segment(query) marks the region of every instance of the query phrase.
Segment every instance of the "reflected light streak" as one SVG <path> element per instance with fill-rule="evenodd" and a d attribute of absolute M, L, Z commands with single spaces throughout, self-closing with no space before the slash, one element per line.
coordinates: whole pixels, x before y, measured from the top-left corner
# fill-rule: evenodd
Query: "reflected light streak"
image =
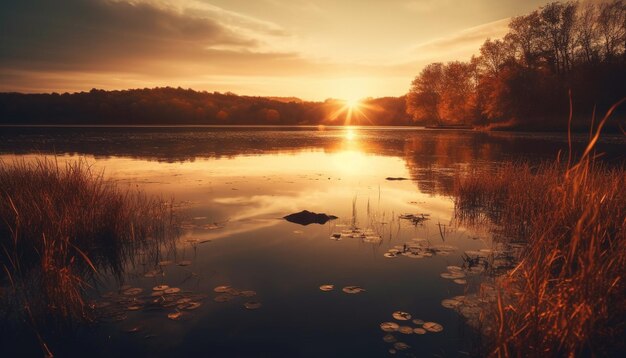
<path fill-rule="evenodd" d="M 356 130 L 353 128 L 347 128 L 346 131 L 345 136 L 346 140 L 351 141 L 353 141 L 356 137 Z"/>

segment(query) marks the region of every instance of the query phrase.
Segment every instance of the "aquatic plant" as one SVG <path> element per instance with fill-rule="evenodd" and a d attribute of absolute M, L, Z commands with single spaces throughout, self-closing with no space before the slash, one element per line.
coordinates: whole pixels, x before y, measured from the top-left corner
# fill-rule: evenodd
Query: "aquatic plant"
<path fill-rule="evenodd" d="M 504 164 L 491 170 L 475 171 L 459 177 L 456 187 L 456 208 L 458 216 L 466 222 L 492 222 L 500 239 L 515 240 L 527 243 L 516 266 L 506 274 L 497 278 L 495 295 L 482 313 L 482 324 L 489 343 L 490 355 L 499 357 L 520 356 L 610 356 L 624 351 L 624 341 L 626 310 L 626 212 L 626 174 L 623 166 L 608 166 L 597 161 L 593 149 L 610 114 L 610 110 L 590 137 L 589 145 L 575 164 L 570 159 L 566 162 L 543 163 L 538 165 L 522 164 Z"/>
<path fill-rule="evenodd" d="M 120 189 L 115 183 L 96 172 L 84 161 L 69 162 L 63 165 L 57 162 L 43 159 L 32 162 L 20 161 L 9 163 L 0 162 L 0 284 L 2 290 L 0 310 L 5 316 L 4 324 L 27 322 L 39 338 L 45 353 L 50 354 L 40 334 L 47 327 L 68 326 L 78 321 L 91 320 L 92 316 L 85 297 L 87 290 L 95 285 L 100 277 L 111 275 L 121 280 L 125 269 L 134 263 L 140 254 L 158 260 L 160 245 L 177 236 L 176 219 L 171 206 L 157 198 L 150 198 L 140 192 Z"/>

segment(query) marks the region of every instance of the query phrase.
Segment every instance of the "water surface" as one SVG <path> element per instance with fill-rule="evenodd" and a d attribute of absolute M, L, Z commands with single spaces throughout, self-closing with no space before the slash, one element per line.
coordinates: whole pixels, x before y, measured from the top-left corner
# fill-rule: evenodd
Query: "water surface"
<path fill-rule="evenodd" d="M 566 135 L 556 134 L 483 133 L 467 131 L 433 131 L 410 128 L 348 128 L 300 127 L 106 128 L 3 128 L 0 137 L 0 160 L 55 158 L 60 162 L 83 159 L 124 187 L 135 188 L 175 201 L 179 214 L 185 217 L 184 229 L 176 249 L 163 253 L 171 261 L 191 260 L 191 266 L 165 266 L 163 276 L 144 278 L 151 264 L 139 262 L 128 270 L 126 283 L 149 291 L 159 283 L 206 295 L 200 308 L 186 313 L 179 321 L 168 320 L 166 311 L 129 312 L 125 321 L 94 325 L 69 338 L 61 353 L 76 354 L 86 349 L 95 355 L 206 356 L 299 356 L 308 357 L 385 356 L 393 345 L 382 341 L 381 322 L 394 321 L 390 314 L 398 310 L 409 312 L 416 318 L 443 324 L 444 332 L 421 335 L 395 333 L 396 338 L 412 347 L 399 356 L 464 356 L 475 348 L 475 336 L 456 313 L 441 306 L 441 300 L 475 290 L 482 278 L 469 276 L 467 286 L 439 277 L 451 265 L 461 265 L 463 251 L 490 248 L 492 244 L 488 231 L 464 227 L 455 220 L 452 193 L 454 178 L 464 172 L 508 161 L 552 159 L 568 148 Z M 414 259 L 406 257 L 388 258 L 383 256 L 390 248 L 403 245 L 413 239 L 425 239 L 431 245 L 449 245 L 455 248 L 450 254 Z M 239 297 L 224 303 L 215 302 L 213 288 L 222 284 L 256 291 L 262 308 L 248 311 L 242 306 L 248 299 Z M 339 218 L 324 224 L 299 225 L 282 220 L 284 215 L 303 210 L 332 214 Z M 599 147 L 608 163 L 621 163 L 626 145 L 622 137 L 606 136 Z M 355 225 L 381 236 L 381 242 L 370 243 L 358 238 L 331 239 L 331 235 Z M 406 213 L 431 215 L 423 224 L 415 225 L 398 217 Z M 367 292 L 352 295 L 341 292 L 342 286 L 359 285 Z M 111 280 L 105 280 L 92 297 L 117 288 Z M 575 136 L 574 148 L 580 152 L 587 136 Z M 323 293 L 318 286 L 333 283 L 335 290 Z M 131 327 L 139 327 L 139 332 L 127 333 Z M 408 179 L 390 181 L 387 176 Z"/>

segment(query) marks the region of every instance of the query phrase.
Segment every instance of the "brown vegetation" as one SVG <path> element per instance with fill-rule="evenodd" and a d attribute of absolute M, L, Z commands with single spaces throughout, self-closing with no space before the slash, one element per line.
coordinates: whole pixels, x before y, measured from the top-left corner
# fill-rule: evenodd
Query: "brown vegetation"
<path fill-rule="evenodd" d="M 626 316 L 626 194 L 626 174 L 623 167 L 608 167 L 594 160 L 593 147 L 599 136 L 599 129 L 592 138 L 582 158 L 574 165 L 559 163 L 545 163 L 537 166 L 505 164 L 492 171 L 480 171 L 460 178 L 457 183 L 456 196 L 457 211 L 463 220 L 485 219 L 496 224 L 498 232 L 506 239 L 525 242 L 526 246 L 519 263 L 512 271 L 497 280 L 499 290 L 498 299 L 483 317 L 485 324 L 495 329 L 486 330 L 491 346 L 491 355 L 503 357 L 516 356 L 608 356 L 623 352 Z M 599 124 L 601 129 L 607 118 Z"/>
<path fill-rule="evenodd" d="M 5 316 L 4 323 L 24 321 L 37 333 L 44 326 L 63 324 L 91 318 L 85 300 L 85 292 L 104 274 L 112 274 L 119 279 L 139 251 L 158 254 L 158 244 L 176 235 L 171 207 L 140 193 L 120 190 L 110 181 L 95 173 L 83 162 L 71 163 L 61 166 L 53 162 L 43 160 L 34 163 L 18 162 L 12 164 L 0 163 L 0 263 L 1 267 L 0 284 L 2 288 L 0 312 Z"/>

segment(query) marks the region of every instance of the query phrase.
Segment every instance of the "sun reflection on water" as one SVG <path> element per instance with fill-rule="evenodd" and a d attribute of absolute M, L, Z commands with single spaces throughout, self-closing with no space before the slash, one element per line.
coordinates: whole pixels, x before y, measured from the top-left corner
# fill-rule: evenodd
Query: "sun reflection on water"
<path fill-rule="evenodd" d="M 355 137 L 357 136 L 356 131 L 354 128 L 348 127 L 346 130 L 345 135 L 345 139 L 349 141 L 352 141 L 357 138 Z"/>

